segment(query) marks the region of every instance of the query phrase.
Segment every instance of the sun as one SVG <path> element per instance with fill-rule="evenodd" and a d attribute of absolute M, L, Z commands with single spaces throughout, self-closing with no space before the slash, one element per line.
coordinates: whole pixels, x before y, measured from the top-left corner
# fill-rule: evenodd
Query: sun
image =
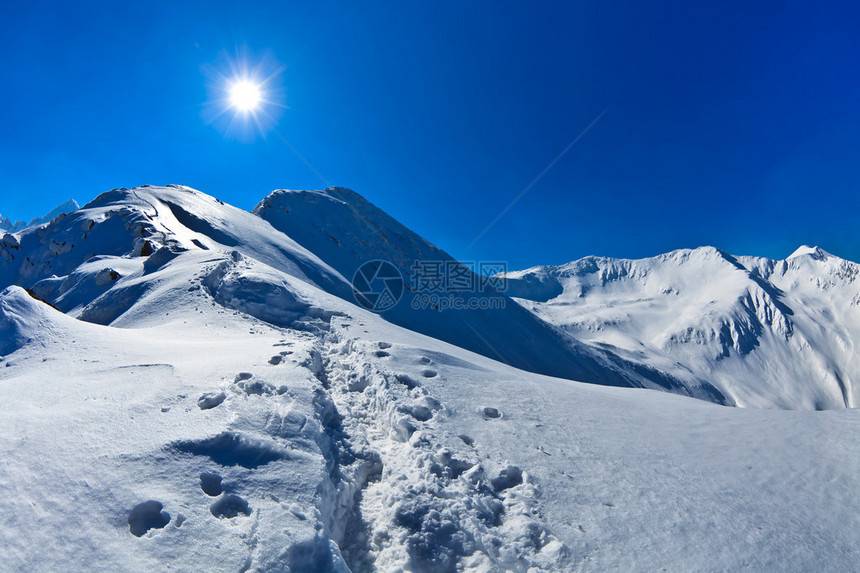
<path fill-rule="evenodd" d="M 247 53 L 246 49 L 237 48 L 234 54 L 224 51 L 220 52 L 217 60 L 203 66 L 208 96 L 202 107 L 202 118 L 209 124 L 214 126 L 226 136 L 245 142 L 254 141 L 259 135 L 264 139 L 283 115 L 283 110 L 287 109 L 283 73 L 286 68 L 275 60 L 269 51 L 257 56 Z"/>
<path fill-rule="evenodd" d="M 252 112 L 259 106 L 262 100 L 262 93 L 260 85 L 248 80 L 241 80 L 234 82 L 229 91 L 231 106 L 242 112 Z"/>

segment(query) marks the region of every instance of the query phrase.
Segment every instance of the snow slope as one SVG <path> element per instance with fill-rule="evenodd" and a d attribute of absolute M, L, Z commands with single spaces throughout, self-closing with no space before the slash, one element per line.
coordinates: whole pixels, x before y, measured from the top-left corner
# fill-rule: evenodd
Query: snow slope
<path fill-rule="evenodd" d="M 633 363 L 604 348 L 587 346 L 557 330 L 507 297 L 507 292 L 457 292 L 456 296 L 462 299 L 462 306 L 443 309 L 433 306 L 417 307 L 412 303 L 421 296 L 408 288 L 403 300 L 383 315 L 391 322 L 529 371 L 606 385 L 658 388 L 723 403 L 725 399 L 705 379 L 696 384 L 685 384 L 662 372 Z M 455 262 L 451 256 L 408 229 L 353 191 L 343 188 L 331 188 L 321 191 L 301 191 L 279 190 L 268 196 L 254 209 L 255 213 L 314 253 L 345 277 L 351 278 L 362 263 L 375 259 L 389 261 L 398 268 L 408 285 L 414 284 L 414 262 L 421 261 Z M 502 300 L 502 305 L 482 304 L 487 299 Z"/>
<path fill-rule="evenodd" d="M 86 320 L 105 324 L 115 320 L 149 291 L 159 286 L 158 271 L 183 253 L 207 262 L 221 261 L 228 252 L 231 259 L 240 260 L 243 253 L 263 265 L 282 271 L 291 277 L 343 296 L 352 292 L 348 282 L 314 255 L 254 215 L 222 203 L 210 196 L 179 186 L 156 188 L 146 186 L 131 190 L 117 189 L 102 194 L 79 210 L 56 219 L 47 225 L 4 236 L 0 242 L 0 286 L 15 284 L 31 289 L 40 297 L 63 311 Z"/>
<path fill-rule="evenodd" d="M 454 261 L 449 255 L 409 230 L 351 190 L 342 188 L 331 188 L 321 191 L 297 191 L 279 190 L 268 196 L 254 209 L 254 213 L 291 237 L 340 272 L 342 276 L 352 279 L 360 265 L 371 260 L 385 260 L 397 266 L 408 285 L 414 261 Z M 412 304 L 412 293 L 407 290 L 403 301 L 384 314 L 392 322 L 529 370 L 569 377 L 594 379 L 601 369 L 587 351 L 580 350 L 577 341 L 567 341 L 556 331 L 502 295 L 466 292 L 461 295 L 471 299 L 495 295 L 507 299 L 503 308 L 437 310 L 433 308 L 415 309 Z M 620 377 L 616 376 L 615 383 L 627 385 Z"/>
<path fill-rule="evenodd" d="M 664 392 L 587 384 L 531 373 L 396 324 L 351 303 L 339 262 L 329 253 L 318 254 L 261 219 L 186 188 L 141 188 L 111 192 L 51 225 L 4 237 L 0 255 L 0 388 L 5 414 L 0 418 L 1 570 L 188 571 L 451 571 L 734 570 L 843 571 L 855 568 L 860 528 L 860 420 L 855 409 L 821 412 L 727 408 Z"/>
<path fill-rule="evenodd" d="M 638 260 L 589 257 L 558 267 L 539 267 L 509 274 L 509 294 L 541 318 L 563 329 L 571 338 L 610 350 L 630 360 L 662 371 L 692 386 L 708 380 L 733 404 L 740 406 L 801 409 L 855 408 L 860 390 L 860 361 L 854 351 L 854 340 L 860 340 L 860 283 L 856 282 L 860 266 L 811 247 L 803 247 L 782 262 L 756 257 L 734 257 L 717 249 L 705 247 Z"/>
<path fill-rule="evenodd" d="M 294 195 L 275 192 L 263 204 L 272 206 L 271 211 L 258 206 L 259 217 L 230 206 L 200 192 L 182 186 L 117 189 L 104 193 L 78 211 L 43 225 L 4 235 L 0 243 L 0 287 L 14 284 L 32 289 L 39 297 L 71 315 L 102 324 L 112 323 L 160 283 L 155 272 L 180 254 L 189 253 L 203 261 L 219 257 L 213 250 L 232 251 L 349 301 L 354 301 L 350 281 L 357 266 L 344 261 L 359 259 L 358 249 L 366 249 L 368 257 L 388 257 L 406 269 L 405 257 L 451 260 L 447 255 L 400 226 L 394 243 L 379 235 L 377 229 L 397 229 L 399 224 L 351 191 L 341 189 L 293 194 L 311 206 L 315 197 L 333 198 L 335 193 L 347 194 L 355 204 L 383 224 L 373 227 L 363 218 L 354 218 L 355 207 L 344 202 L 325 201 L 312 215 L 290 204 L 303 226 L 292 225 L 288 235 L 279 231 L 285 222 L 276 215 L 287 213 L 283 200 Z M 414 310 L 407 301 L 386 314 L 390 320 L 529 370 L 600 383 L 640 386 L 639 376 L 612 364 L 593 351 L 566 337 L 508 299 L 504 308 L 483 311 L 464 309 L 441 313 L 434 309 Z M 344 241 L 321 243 L 309 240 L 308 232 L 318 220 L 325 220 Z M 228 274 L 227 279 L 240 282 L 248 280 Z"/>

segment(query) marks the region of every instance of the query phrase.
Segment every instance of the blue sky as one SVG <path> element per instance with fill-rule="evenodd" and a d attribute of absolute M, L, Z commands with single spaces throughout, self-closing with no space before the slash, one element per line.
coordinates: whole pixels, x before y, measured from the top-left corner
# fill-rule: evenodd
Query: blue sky
<path fill-rule="evenodd" d="M 462 260 L 507 260 L 512 268 L 561 263 L 591 254 L 635 258 L 707 243 L 732 252 L 783 258 L 801 243 L 816 244 L 847 259 L 860 260 L 860 8 L 848 2 L 515 2 L 257 3 L 256 2 L 9 2 L 0 19 L 0 214 L 29 219 L 72 197 L 83 203 L 112 187 L 184 183 L 248 210 L 274 188 L 320 188 L 323 183 L 270 131 L 264 138 L 210 119 L 219 73 L 228 74 L 228 56 L 282 71 L 270 85 L 270 96 L 288 107 L 269 109 L 274 127 L 332 184 L 351 187 L 436 244 Z M 607 107 L 605 115 L 473 246 L 473 239 Z"/>

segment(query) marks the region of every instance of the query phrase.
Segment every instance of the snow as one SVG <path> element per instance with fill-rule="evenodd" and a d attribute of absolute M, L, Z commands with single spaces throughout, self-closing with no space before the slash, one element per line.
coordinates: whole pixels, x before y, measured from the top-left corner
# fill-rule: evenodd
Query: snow
<path fill-rule="evenodd" d="M 787 260 L 808 255 L 814 258 L 821 260 L 831 255 L 818 247 L 811 247 L 806 245 L 802 245 L 786 258 Z"/>
<path fill-rule="evenodd" d="M 27 228 L 48 223 L 58 216 L 67 213 L 77 210 L 79 207 L 78 203 L 72 199 L 69 200 L 56 207 L 43 216 L 34 218 L 28 223 L 22 220 L 13 222 L 7 217 L 0 216 L 0 231 L 11 232 L 17 232 Z"/>
<path fill-rule="evenodd" d="M 387 260 L 399 269 L 407 284 L 411 284 L 412 268 L 415 261 L 452 262 L 452 257 L 405 227 L 349 189 L 330 188 L 322 191 L 299 191 L 277 190 L 258 204 L 254 211 L 258 215 L 314 253 L 343 276 L 351 280 L 360 265 L 369 260 Z M 590 378 L 596 359 L 575 342 L 567 341 L 554 330 L 510 300 L 500 308 L 478 310 L 470 308 L 452 309 L 441 312 L 431 307 L 417 309 L 411 304 L 413 295 L 408 290 L 403 302 L 384 314 L 391 322 L 497 359 L 499 350 L 503 349 L 505 362 L 536 372 L 567 377 Z M 467 299 L 487 298 L 494 294 L 463 292 L 461 296 Z M 495 295 L 504 299 L 504 294 Z"/>
<path fill-rule="evenodd" d="M 854 408 L 860 379 L 860 362 L 852 349 L 860 333 L 857 327 L 859 293 L 856 281 L 859 266 L 814 248 L 803 247 L 783 262 L 757 257 L 735 257 L 712 247 L 676 251 L 653 258 L 634 260 L 591 257 L 557 267 L 542 267 L 508 274 L 510 294 L 534 314 L 563 330 L 573 339 L 615 352 L 632 363 L 655 369 L 675 379 L 693 395 L 709 399 L 707 395 L 692 393 L 697 388 L 712 388 L 710 400 L 736 406 L 800 409 Z"/>
<path fill-rule="evenodd" d="M 532 372 L 609 385 L 658 388 L 710 399 L 716 391 L 706 384 L 684 385 L 673 377 L 654 369 L 644 368 L 602 347 L 585 345 L 554 328 L 539 316 L 529 312 L 507 296 L 510 292 L 457 292 L 464 306 L 442 310 L 432 306 L 416 307 L 412 304 L 416 296 L 409 287 L 413 285 L 415 261 L 433 261 L 443 264 L 455 262 L 450 255 L 431 244 L 349 189 L 335 187 L 320 191 L 277 190 L 259 203 L 253 212 L 318 256 L 344 277 L 352 278 L 361 263 L 374 259 L 388 261 L 398 267 L 407 285 L 404 301 L 382 314 L 390 322 Z"/>
<path fill-rule="evenodd" d="M 5 568 L 12 570 L 344 571 L 793 570 L 843 571 L 855 568 L 860 527 L 860 418 L 854 408 L 832 410 L 729 408 L 663 391 L 603 386 L 531 373 L 355 307 L 345 287 L 346 262 L 299 233 L 291 239 L 275 225 L 188 188 L 118 190 L 51 224 L 3 238 L 0 270 L 0 390 L 5 414 L 0 419 L 0 511 L 7 519 L 0 533 Z M 528 271 L 517 277 L 561 291 L 548 300 L 570 309 L 580 302 L 571 287 L 602 294 L 601 322 L 617 300 L 630 309 L 651 308 L 647 318 L 627 318 L 654 339 L 696 316 L 692 309 L 656 321 L 664 310 L 647 300 L 674 295 L 688 309 L 715 307 L 706 323 L 737 309 L 733 297 L 750 289 L 750 275 L 808 298 L 820 314 L 828 297 L 838 302 L 850 264 L 837 259 L 776 261 L 735 259 L 746 274 L 716 249 L 672 253 L 656 261 L 613 264 L 602 258 L 564 268 Z M 795 337 L 826 321 L 812 311 L 789 315 Z M 762 286 L 746 310 L 768 316 L 771 292 Z M 711 273 L 714 290 L 695 293 L 702 273 Z M 345 228 L 340 240 L 367 232 L 360 226 Z M 628 331 L 616 335 L 619 345 L 633 336 Z M 783 385 L 807 386 L 795 377 Z M 727 293 L 712 306 L 708 296 Z M 151 253 L 139 256 L 146 240 Z"/>

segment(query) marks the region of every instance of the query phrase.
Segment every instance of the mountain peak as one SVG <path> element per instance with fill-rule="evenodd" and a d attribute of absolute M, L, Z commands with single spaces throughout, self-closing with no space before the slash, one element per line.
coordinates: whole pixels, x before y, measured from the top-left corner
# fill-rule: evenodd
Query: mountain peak
<path fill-rule="evenodd" d="M 56 207 L 41 217 L 32 218 L 29 223 L 22 220 L 17 221 L 13 221 L 7 217 L 0 217 L 0 229 L 13 233 L 41 224 L 48 223 L 61 214 L 71 212 L 80 208 L 78 204 L 74 199 L 70 199 Z"/>
<path fill-rule="evenodd" d="M 791 254 L 787 258 L 787 260 L 803 256 L 810 256 L 816 260 L 825 260 L 832 255 L 819 247 L 815 246 L 802 245 Z"/>

